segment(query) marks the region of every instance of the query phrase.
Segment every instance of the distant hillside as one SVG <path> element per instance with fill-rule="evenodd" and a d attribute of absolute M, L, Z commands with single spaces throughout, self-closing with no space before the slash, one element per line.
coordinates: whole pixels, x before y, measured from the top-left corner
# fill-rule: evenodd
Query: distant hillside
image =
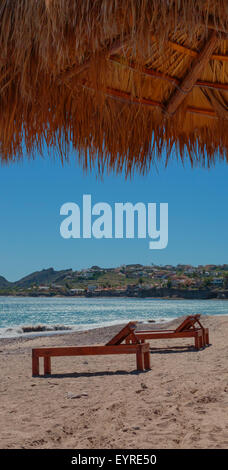
<path fill-rule="evenodd" d="M 67 269 L 56 271 L 52 268 L 45 269 L 31 273 L 14 282 L 10 282 L 2 276 L 0 276 L 0 295 L 31 295 L 35 296 L 40 295 L 52 296 L 57 295 L 82 295 L 82 292 L 94 293 L 94 295 L 131 295 L 129 289 L 133 289 L 133 295 L 140 296 L 148 296 L 150 291 L 150 296 L 155 297 L 161 297 L 175 295 L 180 296 L 179 290 L 183 294 L 181 298 L 206 298 L 219 296 L 219 298 L 227 298 L 228 286 L 228 265 L 209 265 L 205 266 L 201 265 L 197 267 L 189 265 L 180 265 L 174 266 L 170 265 L 160 266 L 153 265 L 144 266 L 140 264 L 131 264 L 129 265 L 122 265 L 116 268 L 102 268 L 96 265 L 90 268 L 77 270 Z M 168 294 L 164 289 L 169 289 Z M 176 295 L 174 292 L 175 288 L 177 291 Z"/>
<path fill-rule="evenodd" d="M 52 268 L 48 268 L 50 269 L 43 269 L 42 271 L 38 271 L 30 274 L 15 282 L 14 285 L 18 287 L 29 287 L 32 285 L 48 284 L 60 281 L 64 279 L 72 270 L 70 269 L 60 271 L 56 271 Z"/>
<path fill-rule="evenodd" d="M 0 276 L 0 288 L 10 287 L 12 284 L 12 283 L 8 281 L 2 276 Z"/>

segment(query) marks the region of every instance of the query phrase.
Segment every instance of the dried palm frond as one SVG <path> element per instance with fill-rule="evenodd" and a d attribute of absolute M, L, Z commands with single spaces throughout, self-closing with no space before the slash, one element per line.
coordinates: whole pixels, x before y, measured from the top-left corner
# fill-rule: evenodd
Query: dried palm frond
<path fill-rule="evenodd" d="M 0 157 L 2 162 L 15 161 L 25 153 L 30 154 L 42 153 L 44 146 L 57 149 L 62 159 L 68 158 L 73 146 L 79 160 L 86 168 L 97 163 L 101 173 L 105 168 L 118 172 L 125 171 L 128 175 L 135 169 L 141 172 L 148 171 L 151 165 L 163 157 L 167 162 L 172 150 L 183 160 L 190 157 L 191 164 L 211 165 L 218 159 L 228 159 L 228 4 L 227 0 L 110 0 L 0 0 Z"/>

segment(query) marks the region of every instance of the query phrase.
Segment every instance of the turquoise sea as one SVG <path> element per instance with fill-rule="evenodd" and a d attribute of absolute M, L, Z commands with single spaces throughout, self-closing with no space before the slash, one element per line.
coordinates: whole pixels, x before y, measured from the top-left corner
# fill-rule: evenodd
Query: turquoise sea
<path fill-rule="evenodd" d="M 37 334 L 55 334 L 60 330 L 64 331 L 75 330 L 73 331 L 85 330 L 97 327 L 123 323 L 131 320 L 146 321 L 150 320 L 161 321 L 171 320 L 180 316 L 199 313 L 203 315 L 228 315 L 228 301 L 222 300 L 182 300 L 119 298 L 62 298 L 0 297 L 0 338 L 32 335 Z"/>

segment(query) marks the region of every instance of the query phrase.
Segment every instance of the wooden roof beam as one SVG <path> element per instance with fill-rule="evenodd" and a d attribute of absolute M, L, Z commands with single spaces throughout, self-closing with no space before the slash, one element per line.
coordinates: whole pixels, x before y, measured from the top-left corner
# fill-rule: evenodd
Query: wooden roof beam
<path fill-rule="evenodd" d="M 133 61 L 124 61 L 120 58 L 115 56 L 110 56 L 110 62 L 117 64 L 135 72 L 152 78 L 159 79 L 166 81 L 171 83 L 178 88 L 179 88 L 181 81 L 180 79 L 170 75 L 164 73 L 157 70 L 146 67 L 140 67 Z M 197 80 L 193 87 L 199 87 L 219 90 L 228 91 L 228 83 L 216 82 L 207 81 L 203 80 Z"/>
<path fill-rule="evenodd" d="M 104 95 L 108 97 L 118 101 L 125 102 L 132 105 L 133 104 L 141 105 L 153 108 L 156 108 L 164 111 L 164 106 L 162 102 L 155 100 L 148 99 L 143 97 L 139 98 L 140 97 L 133 97 L 130 93 L 108 87 L 103 90 Z M 188 113 L 199 115 L 209 118 L 219 119 L 218 115 L 213 109 L 196 107 L 197 106 L 187 106 L 185 111 Z M 85 80 L 79 84 L 85 89 L 94 92 L 94 87 Z"/>
<path fill-rule="evenodd" d="M 218 118 L 218 116 L 214 110 L 206 108 L 201 108 L 193 106 L 188 106 L 186 110 L 188 112 L 194 114 L 196 114 L 208 117 L 214 118 Z"/>
<path fill-rule="evenodd" d="M 215 31 L 219 34 L 220 38 L 228 39 L 228 31 L 227 26 L 225 26 L 221 22 L 220 18 L 214 14 L 210 14 L 208 11 L 204 10 L 204 14 L 201 9 L 198 9 L 199 16 L 198 21 L 198 26 L 204 28 L 205 31 L 209 30 L 210 31 Z M 184 17 L 183 13 L 179 14 L 177 20 L 174 24 L 175 28 L 178 20 L 178 26 L 179 28 L 184 30 L 186 27 L 186 22 L 187 20 L 185 16 Z M 191 19 L 189 19 L 189 24 L 191 21 Z"/>
<path fill-rule="evenodd" d="M 198 57 L 199 52 L 182 45 L 170 40 L 167 40 L 166 42 L 169 47 L 176 51 L 189 56 L 194 57 Z M 224 62 L 228 62 L 228 55 L 216 54 L 212 54 L 211 58 L 214 60 L 216 60 Z M 152 35 L 152 39 L 157 41 L 157 37 L 154 35 Z"/>
<path fill-rule="evenodd" d="M 176 114 L 175 113 L 187 95 L 189 94 L 199 78 L 201 73 L 203 69 L 208 63 L 212 55 L 212 54 L 218 43 L 218 36 L 216 32 L 213 32 L 209 38 L 200 52 L 198 56 L 193 62 L 191 68 L 185 77 L 182 81 L 179 86 L 171 96 L 169 100 L 166 104 L 165 112 L 170 115 Z"/>
<path fill-rule="evenodd" d="M 91 57 L 83 63 L 81 64 L 74 64 L 69 70 L 65 71 L 64 71 L 60 74 L 59 79 L 65 82 L 72 79 L 73 78 L 83 72 L 87 70 L 91 65 L 93 63 L 94 57 L 92 59 Z M 101 54 L 104 58 L 108 58 L 110 55 L 114 55 L 119 53 L 122 49 L 128 45 L 130 41 L 129 37 L 125 37 L 127 38 L 122 39 L 119 38 L 114 41 L 113 42 L 108 48 L 101 52 Z"/>
<path fill-rule="evenodd" d="M 128 92 L 127 92 L 109 87 L 107 87 L 101 92 L 103 92 L 105 96 L 124 102 L 126 102 L 129 104 L 136 104 L 163 109 L 163 104 L 157 100 L 149 99 L 143 97 L 139 97 L 133 96 Z M 81 86 L 87 90 L 94 91 L 94 86 L 85 80 L 80 83 Z"/>
<path fill-rule="evenodd" d="M 205 27 L 210 30 L 215 31 L 223 38 L 226 39 L 228 38 L 228 32 L 221 24 L 218 18 L 215 18 L 215 19 L 210 15 L 209 14 L 207 22 L 205 24 L 205 21 L 200 22 L 200 26 Z"/>
<path fill-rule="evenodd" d="M 126 68 L 135 72 L 141 73 L 141 74 L 155 78 L 162 79 L 176 85 L 179 85 L 179 79 L 170 75 L 164 73 L 154 69 L 151 69 L 147 67 L 143 66 L 139 66 L 132 60 L 127 61 L 122 59 L 121 57 L 116 57 L 118 56 L 111 55 L 109 59 L 109 61 L 120 66 L 126 67 Z"/>

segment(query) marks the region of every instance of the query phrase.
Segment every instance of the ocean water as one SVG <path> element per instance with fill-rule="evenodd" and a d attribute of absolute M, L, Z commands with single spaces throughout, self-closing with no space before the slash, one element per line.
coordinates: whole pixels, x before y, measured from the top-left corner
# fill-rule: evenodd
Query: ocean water
<path fill-rule="evenodd" d="M 224 315 L 228 314 L 228 302 L 224 300 L 181 300 L 122 298 L 62 298 L 0 297 L 0 338 L 9 337 L 55 334 L 60 331 L 67 331 L 72 330 L 77 331 L 127 322 L 131 320 L 136 320 L 144 322 L 150 320 L 154 320 L 157 322 L 170 320 L 181 316 L 199 313 L 202 315 Z"/>

